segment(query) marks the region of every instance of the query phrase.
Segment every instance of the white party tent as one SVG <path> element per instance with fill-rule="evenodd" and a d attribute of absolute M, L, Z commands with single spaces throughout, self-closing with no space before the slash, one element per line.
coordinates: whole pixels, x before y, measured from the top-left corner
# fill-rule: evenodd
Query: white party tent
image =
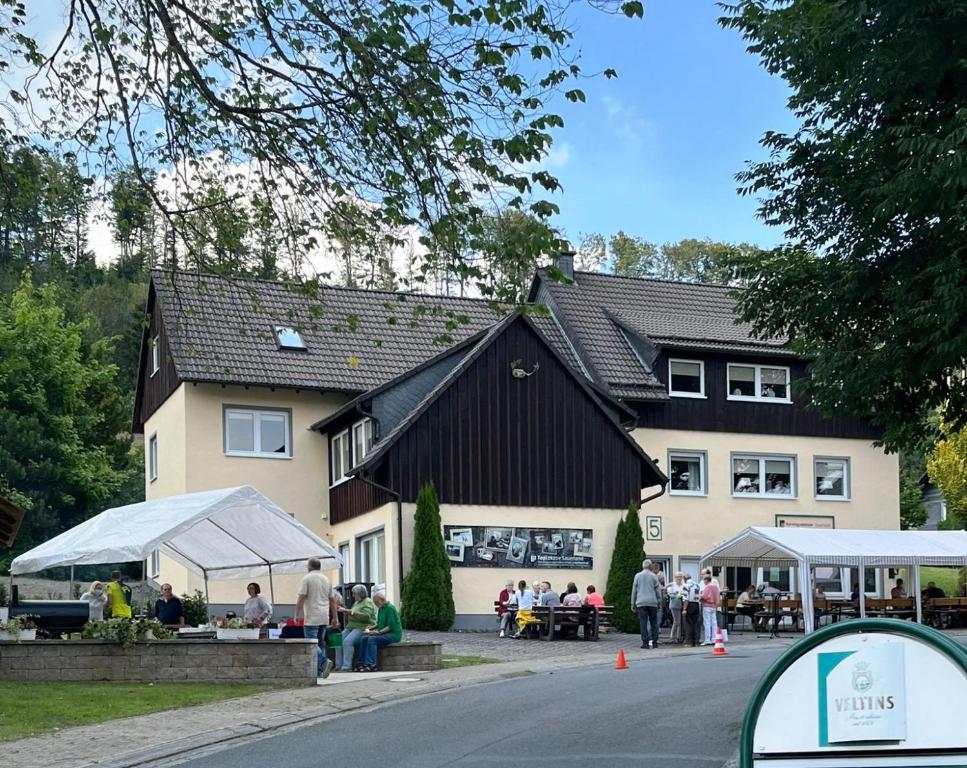
<path fill-rule="evenodd" d="M 334 548 L 250 485 L 168 497 L 109 509 L 15 558 L 11 566 L 11 576 L 39 571 L 51 567 L 142 561 L 158 550 L 204 578 L 216 580 L 269 576 L 270 582 L 274 574 L 304 573 L 308 557 L 318 557 L 325 571 L 341 566 L 342 559 Z"/>
<path fill-rule="evenodd" d="M 967 566 L 967 531 L 912 531 L 749 527 L 730 539 L 718 545 L 703 556 L 702 565 L 730 567 L 796 567 L 798 571 L 805 631 L 813 631 L 813 595 L 810 587 L 810 571 L 817 566 L 850 567 L 860 569 L 859 583 L 864 584 L 864 568 L 907 567 L 912 578 L 912 595 L 915 599 L 917 620 L 922 621 L 922 611 L 919 566 Z M 859 590 L 860 616 L 865 616 L 865 590 Z"/>

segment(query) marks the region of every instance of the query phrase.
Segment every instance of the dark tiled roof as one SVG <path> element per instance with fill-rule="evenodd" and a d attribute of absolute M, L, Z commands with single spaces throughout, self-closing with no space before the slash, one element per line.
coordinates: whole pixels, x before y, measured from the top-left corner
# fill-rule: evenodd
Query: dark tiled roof
<path fill-rule="evenodd" d="M 152 274 L 176 370 L 182 380 L 357 392 L 367 391 L 442 353 L 448 347 L 483 331 L 507 313 L 484 300 L 332 287 L 306 288 L 281 282 L 220 277 L 214 275 L 156 270 Z M 535 317 L 535 323 L 563 357 L 576 367 L 578 363 L 552 318 Z M 298 327 L 308 350 L 304 351 L 278 350 L 273 334 L 273 324 Z"/>
<path fill-rule="evenodd" d="M 589 359 L 590 365 L 606 384 L 612 395 L 632 399 L 665 399 L 655 389 L 664 388 L 635 352 L 622 330 L 630 331 L 645 340 L 663 346 L 791 356 L 782 339 L 766 340 L 755 339 L 750 324 L 735 322 L 733 301 L 726 286 L 628 278 L 596 273 L 576 272 L 573 284 L 566 285 L 538 275 L 540 288 L 547 291 L 570 331 Z"/>

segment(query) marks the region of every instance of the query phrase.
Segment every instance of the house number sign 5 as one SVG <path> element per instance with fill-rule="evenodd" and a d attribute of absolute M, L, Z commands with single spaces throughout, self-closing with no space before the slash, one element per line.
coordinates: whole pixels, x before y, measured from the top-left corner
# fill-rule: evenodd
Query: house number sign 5
<path fill-rule="evenodd" d="M 662 541 L 662 516 L 646 516 L 646 539 L 650 541 Z"/>

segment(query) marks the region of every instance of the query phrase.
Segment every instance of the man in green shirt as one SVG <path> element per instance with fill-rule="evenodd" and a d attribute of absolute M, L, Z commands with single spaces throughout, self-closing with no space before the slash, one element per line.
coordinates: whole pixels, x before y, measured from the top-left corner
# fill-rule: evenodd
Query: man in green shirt
<path fill-rule="evenodd" d="M 365 630 L 359 642 L 359 649 L 358 654 L 362 661 L 361 671 L 371 672 L 378 670 L 377 662 L 379 649 L 384 646 L 401 641 L 402 637 L 402 628 L 399 614 L 395 606 L 386 600 L 385 590 L 377 588 L 373 596 L 373 601 L 377 608 L 377 621 L 375 626 Z"/>

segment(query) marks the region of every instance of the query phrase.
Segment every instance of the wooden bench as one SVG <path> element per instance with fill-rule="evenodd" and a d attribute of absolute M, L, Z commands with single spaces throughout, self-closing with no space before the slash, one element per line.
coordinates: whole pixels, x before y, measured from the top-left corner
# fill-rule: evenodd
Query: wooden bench
<path fill-rule="evenodd" d="M 794 630 L 798 631 L 802 613 L 801 601 L 797 599 L 780 599 L 777 606 L 771 598 L 766 600 L 763 608 L 755 613 L 755 618 L 761 620 L 767 625 L 769 621 L 774 621 L 775 625 L 773 631 L 777 631 L 786 618 L 792 619 Z"/>
<path fill-rule="evenodd" d="M 947 628 L 960 621 L 967 621 L 967 598 L 933 598 L 923 602 L 923 613 L 925 622 L 939 629 Z"/>
<path fill-rule="evenodd" d="M 904 598 L 900 599 L 869 599 L 865 601 L 865 612 L 868 617 L 875 617 L 909 619 L 916 616 L 915 606 L 913 598 Z"/>
<path fill-rule="evenodd" d="M 600 628 L 611 626 L 614 606 L 605 606 L 599 607 L 583 605 L 584 606 L 537 606 L 532 610 L 538 622 L 540 638 L 551 642 L 559 634 L 566 634 L 576 637 L 579 628 L 584 627 L 584 640 L 599 639 Z M 569 631 L 573 629 L 573 634 Z"/>

